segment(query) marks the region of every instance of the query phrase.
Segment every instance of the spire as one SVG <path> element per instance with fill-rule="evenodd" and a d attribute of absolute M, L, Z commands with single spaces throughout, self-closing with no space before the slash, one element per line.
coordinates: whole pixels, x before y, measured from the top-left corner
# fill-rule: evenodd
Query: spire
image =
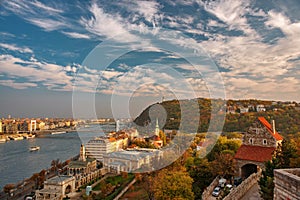
<path fill-rule="evenodd" d="M 160 131 L 157 117 L 156 120 L 155 134 L 157 136 L 159 136 L 159 131 Z"/>

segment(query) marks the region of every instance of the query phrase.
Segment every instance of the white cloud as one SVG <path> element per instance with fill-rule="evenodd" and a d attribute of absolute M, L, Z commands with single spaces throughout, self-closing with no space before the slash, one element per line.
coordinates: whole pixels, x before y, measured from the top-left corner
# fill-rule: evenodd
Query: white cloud
<path fill-rule="evenodd" d="M 47 31 L 51 31 L 59 29 L 64 27 L 68 27 L 70 25 L 68 25 L 64 22 L 56 20 L 49 19 L 31 18 L 26 19 L 31 22 L 31 23 L 44 29 Z"/>
<path fill-rule="evenodd" d="M 125 27 L 128 22 L 124 21 L 120 15 L 116 14 L 112 15 L 114 14 L 105 13 L 104 10 L 95 3 L 93 3 L 89 9 L 93 16 L 92 18 L 81 18 L 80 22 L 87 30 L 88 31 L 92 33 L 103 37 L 110 38 L 116 35 L 120 36 L 115 38 L 114 39 L 120 42 L 125 42 L 136 41 L 136 37 L 129 32 Z"/>
<path fill-rule="evenodd" d="M 160 17 L 159 12 L 160 7 L 161 7 L 159 3 L 155 1 L 150 1 L 138 0 L 136 1 L 124 1 L 121 3 L 117 3 L 120 5 L 127 8 L 127 9 L 131 11 L 136 12 L 139 14 L 147 21 L 155 24 L 157 19 L 158 21 Z"/>
<path fill-rule="evenodd" d="M 37 87 L 37 84 L 36 83 L 24 82 L 16 82 L 13 80 L 0 80 L 0 85 L 11 87 L 17 89 L 26 89 L 30 87 Z"/>
<path fill-rule="evenodd" d="M 14 44 L 10 44 L 0 43 L 0 47 L 13 51 L 18 51 L 22 53 L 33 53 L 33 52 L 30 48 L 26 47 L 18 47 Z"/>
<path fill-rule="evenodd" d="M 90 39 L 90 36 L 86 34 L 79 33 L 73 32 L 68 32 L 62 31 L 62 33 L 72 38 L 85 39 Z"/>
<path fill-rule="evenodd" d="M 44 10 L 45 11 L 52 13 L 61 13 L 65 12 L 61 9 L 54 8 L 46 5 L 38 1 L 26 1 L 26 3 L 28 3 L 36 7 Z"/>
<path fill-rule="evenodd" d="M 250 2 L 246 0 L 237 1 L 235 0 L 218 0 L 214 1 L 198 1 L 199 4 L 203 6 L 206 10 L 207 11 L 214 15 L 219 19 L 224 22 L 229 26 L 229 30 L 241 30 L 246 34 L 254 34 L 252 29 L 249 26 L 247 22 L 246 14 L 249 13 L 249 8 Z"/>
<path fill-rule="evenodd" d="M 18 15 L 31 23 L 44 29 L 47 31 L 51 31 L 63 28 L 67 28 L 71 26 L 66 18 L 62 16 L 63 10 L 63 9 L 56 8 L 49 6 L 37 1 L 12 0 L 10 1 L 6 1 L 2 4 L 4 8 Z"/>

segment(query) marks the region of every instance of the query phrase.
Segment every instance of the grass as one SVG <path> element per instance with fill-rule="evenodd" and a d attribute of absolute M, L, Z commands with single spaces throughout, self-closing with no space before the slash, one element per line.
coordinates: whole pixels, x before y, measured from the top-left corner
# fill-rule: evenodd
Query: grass
<path fill-rule="evenodd" d="M 132 186 L 134 187 L 129 188 L 129 189 L 121 198 L 121 200 L 147 200 L 149 199 L 147 193 L 143 187 L 137 182 Z"/>
<path fill-rule="evenodd" d="M 112 200 L 131 182 L 134 178 L 134 175 L 132 174 L 128 174 L 127 178 L 124 178 L 120 175 L 112 177 L 109 177 L 102 181 L 93 188 L 93 191 L 99 191 L 108 184 L 110 184 L 114 187 L 115 187 L 112 193 L 111 193 L 105 197 L 103 197 L 103 193 L 101 197 L 101 194 L 100 194 L 95 197 L 95 199 L 99 199 Z"/>

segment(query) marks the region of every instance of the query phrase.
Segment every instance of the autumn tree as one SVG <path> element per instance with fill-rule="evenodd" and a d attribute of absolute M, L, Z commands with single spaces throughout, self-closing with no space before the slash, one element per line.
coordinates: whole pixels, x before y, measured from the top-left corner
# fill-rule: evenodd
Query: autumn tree
<path fill-rule="evenodd" d="M 232 154 L 224 152 L 225 153 L 221 153 L 216 156 L 216 161 L 215 159 L 212 163 L 213 171 L 214 175 L 219 175 L 226 178 L 226 179 L 230 179 L 234 174 L 235 170 L 235 162 L 234 157 Z"/>
<path fill-rule="evenodd" d="M 3 190 L 5 193 L 9 193 L 10 191 L 11 190 L 15 188 L 15 185 L 13 184 L 8 184 L 4 186 Z"/>
<path fill-rule="evenodd" d="M 153 180 L 154 194 L 156 200 L 175 199 L 182 199 L 193 200 L 194 198 L 194 194 L 192 190 L 192 186 L 193 180 L 186 171 L 170 171 L 166 169 L 160 170 Z"/>

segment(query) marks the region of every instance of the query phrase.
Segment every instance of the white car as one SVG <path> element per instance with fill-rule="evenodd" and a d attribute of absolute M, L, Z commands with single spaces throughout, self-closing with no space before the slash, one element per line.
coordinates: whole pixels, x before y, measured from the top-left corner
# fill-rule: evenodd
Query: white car
<path fill-rule="evenodd" d="M 215 188 L 212 193 L 213 196 L 218 197 L 220 195 L 221 189 L 220 187 L 215 187 Z"/>
<path fill-rule="evenodd" d="M 226 191 L 227 190 L 230 192 L 233 188 L 234 187 L 230 184 L 226 184 L 225 189 L 226 187 Z"/>

